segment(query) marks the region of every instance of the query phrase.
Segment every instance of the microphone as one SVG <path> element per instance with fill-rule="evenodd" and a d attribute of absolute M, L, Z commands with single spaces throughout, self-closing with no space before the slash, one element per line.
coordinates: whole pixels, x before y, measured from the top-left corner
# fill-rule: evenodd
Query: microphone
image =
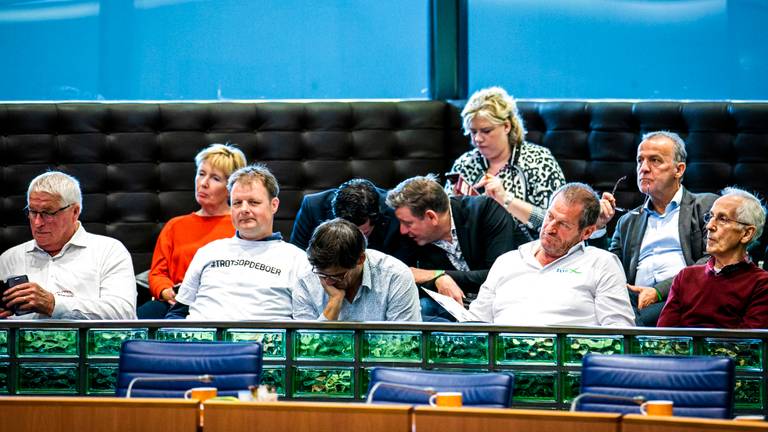
<path fill-rule="evenodd" d="M 369 404 L 373 403 L 374 396 L 377 390 L 382 387 L 386 388 L 390 388 L 408 391 L 426 395 L 428 397 L 430 397 L 438 392 L 434 388 L 428 387 L 424 388 L 400 384 L 384 382 L 385 381 L 379 381 L 373 385 L 367 396 L 366 403 Z"/>
<path fill-rule="evenodd" d="M 126 398 L 130 398 L 134 385 L 138 382 L 170 382 L 195 381 L 205 383 L 211 383 L 214 379 L 214 375 L 205 374 L 203 375 L 186 375 L 152 376 L 136 377 L 131 380 L 127 388 L 126 394 Z"/>
<path fill-rule="evenodd" d="M 570 411 L 575 412 L 578 404 L 582 399 L 587 398 L 592 398 L 605 400 L 612 401 L 631 402 L 641 406 L 647 400 L 643 395 L 638 395 L 631 397 L 625 396 L 611 395 L 596 393 L 583 393 L 574 398 L 572 402 L 571 401 Z"/>

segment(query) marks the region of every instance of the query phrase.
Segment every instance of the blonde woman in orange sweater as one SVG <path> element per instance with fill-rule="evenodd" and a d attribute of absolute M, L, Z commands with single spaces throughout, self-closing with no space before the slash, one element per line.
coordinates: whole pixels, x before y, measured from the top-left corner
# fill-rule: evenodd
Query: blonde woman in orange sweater
<path fill-rule="evenodd" d="M 232 224 L 226 187 L 228 178 L 232 172 L 247 165 L 246 159 L 242 151 L 233 146 L 224 144 L 213 144 L 198 153 L 195 158 L 197 169 L 195 179 L 195 199 L 200 206 L 199 210 L 186 215 L 175 217 L 168 221 L 159 235 L 154 252 L 149 277 L 150 292 L 155 300 L 139 308 L 139 318 L 163 318 L 168 309 L 175 301 L 176 290 L 181 283 L 189 265 L 197 250 L 211 241 L 234 236 L 235 230 Z"/>

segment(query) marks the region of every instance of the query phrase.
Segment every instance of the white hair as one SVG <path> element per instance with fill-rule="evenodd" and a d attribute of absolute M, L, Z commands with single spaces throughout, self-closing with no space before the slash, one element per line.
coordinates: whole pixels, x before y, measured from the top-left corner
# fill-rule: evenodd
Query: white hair
<path fill-rule="evenodd" d="M 27 205 L 32 192 L 45 193 L 60 197 L 62 206 L 77 204 L 82 212 L 82 196 L 79 181 L 73 177 L 60 171 L 49 171 L 34 178 L 30 183 L 27 193 Z"/>
<path fill-rule="evenodd" d="M 755 233 L 750 244 L 758 242 L 763 231 L 766 218 L 766 210 L 760 199 L 751 193 L 737 187 L 726 187 L 721 192 L 721 196 L 734 196 L 740 198 L 740 203 L 736 211 L 736 219 L 740 222 L 755 226 L 756 228 Z"/>

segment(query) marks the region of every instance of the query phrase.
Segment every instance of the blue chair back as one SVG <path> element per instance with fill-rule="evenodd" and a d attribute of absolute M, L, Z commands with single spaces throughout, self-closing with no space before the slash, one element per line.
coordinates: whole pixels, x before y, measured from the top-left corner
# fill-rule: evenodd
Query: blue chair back
<path fill-rule="evenodd" d="M 247 390 L 250 385 L 258 386 L 262 369 L 262 348 L 260 343 L 190 342 L 129 340 L 123 343 L 121 349 L 116 394 L 121 397 L 125 395 L 130 382 L 137 377 L 167 377 L 211 374 L 215 379 L 210 383 L 202 383 L 194 380 L 184 381 L 136 382 L 130 397 L 182 398 L 185 391 L 194 387 L 217 387 L 219 396 L 237 396 L 237 390 Z"/>
<path fill-rule="evenodd" d="M 378 367 L 371 370 L 368 392 L 379 382 L 383 383 L 376 390 L 372 402 L 382 402 L 416 404 L 428 404 L 429 394 L 417 389 L 430 389 L 440 392 L 462 392 L 463 406 L 486 407 L 510 407 L 512 401 L 514 377 L 511 373 L 463 373 L 426 371 Z"/>
<path fill-rule="evenodd" d="M 733 392 L 735 383 L 734 362 L 731 358 L 696 356 L 590 355 L 585 356 L 582 364 L 581 393 L 593 393 L 627 397 L 642 396 L 647 400 L 673 400 L 675 416 L 721 418 L 728 419 L 733 417 Z M 639 406 L 629 401 L 624 402 L 585 397 L 576 409 L 580 411 L 590 411 L 632 413 L 640 413 Z"/>

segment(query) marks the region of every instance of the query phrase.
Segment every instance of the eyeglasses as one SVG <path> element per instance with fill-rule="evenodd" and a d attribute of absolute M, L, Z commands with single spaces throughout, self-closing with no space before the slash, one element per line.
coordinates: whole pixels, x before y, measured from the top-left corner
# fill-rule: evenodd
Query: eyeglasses
<path fill-rule="evenodd" d="M 715 215 L 711 212 L 706 212 L 703 217 L 704 221 L 708 224 L 712 220 L 714 219 L 716 225 L 721 226 L 726 225 L 731 222 L 746 226 L 753 226 L 753 224 L 743 222 L 733 219 L 727 217 L 721 214 Z"/>
<path fill-rule="evenodd" d="M 627 179 L 627 176 L 623 176 L 617 180 L 614 185 L 611 192 L 611 195 L 615 197 L 617 189 L 620 184 Z M 629 210 L 628 209 L 616 206 L 614 209 L 615 211 L 624 212 L 628 212 Z"/>
<path fill-rule="evenodd" d="M 338 283 L 344 280 L 348 274 L 352 269 L 345 272 L 333 275 L 327 274 L 320 271 L 316 268 L 313 268 L 312 271 L 315 274 L 320 278 L 334 284 Z"/>
<path fill-rule="evenodd" d="M 61 212 L 72 206 L 74 204 L 69 204 L 54 211 L 39 211 L 30 209 L 28 206 L 23 209 L 24 213 L 30 220 L 34 220 L 37 216 L 41 216 L 45 222 L 50 222 Z"/>

